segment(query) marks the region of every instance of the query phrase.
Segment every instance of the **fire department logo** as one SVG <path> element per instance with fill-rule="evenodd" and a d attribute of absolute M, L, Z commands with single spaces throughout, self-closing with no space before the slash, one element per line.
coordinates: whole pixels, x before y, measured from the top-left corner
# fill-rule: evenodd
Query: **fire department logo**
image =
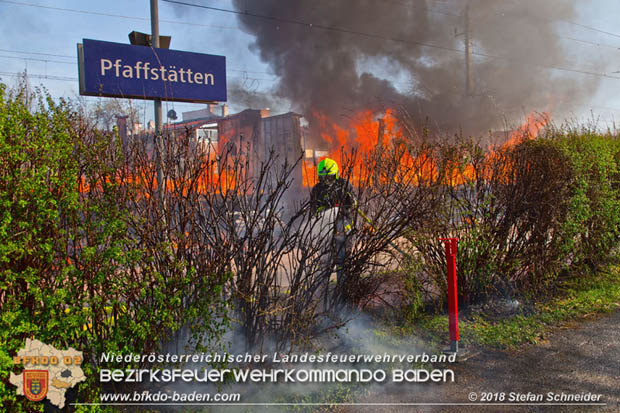
<path fill-rule="evenodd" d="M 23 370 L 23 388 L 25 397 L 32 401 L 40 401 L 44 399 L 48 393 L 49 373 L 47 370 Z"/>
<path fill-rule="evenodd" d="M 66 350 L 59 350 L 38 340 L 26 339 L 25 347 L 19 350 L 13 358 L 14 364 L 23 366 L 24 370 L 19 374 L 9 373 L 9 382 L 16 387 L 17 395 L 23 395 L 29 400 L 37 402 L 47 399 L 52 404 L 61 409 L 65 406 L 65 394 L 67 390 L 86 380 L 84 373 L 81 367 L 83 360 L 82 353 L 70 347 Z"/>

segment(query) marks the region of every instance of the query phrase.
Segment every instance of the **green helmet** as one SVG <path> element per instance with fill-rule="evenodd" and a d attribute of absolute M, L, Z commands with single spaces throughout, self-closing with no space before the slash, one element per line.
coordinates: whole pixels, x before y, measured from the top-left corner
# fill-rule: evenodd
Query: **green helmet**
<path fill-rule="evenodd" d="M 333 176 L 338 177 L 339 170 L 338 169 L 338 164 L 334 160 L 329 158 L 326 158 L 320 161 L 318 165 L 317 172 L 319 178 L 323 176 Z"/>

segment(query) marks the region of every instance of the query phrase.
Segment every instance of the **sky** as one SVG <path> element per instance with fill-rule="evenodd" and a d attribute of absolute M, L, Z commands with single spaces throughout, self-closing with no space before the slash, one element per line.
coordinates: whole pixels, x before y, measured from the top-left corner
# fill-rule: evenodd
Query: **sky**
<path fill-rule="evenodd" d="M 42 85 L 55 97 L 77 98 L 78 94 L 76 44 L 87 38 L 129 44 L 128 35 L 133 30 L 150 33 L 150 0 L 108 0 L 104 2 L 88 0 L 0 0 L 0 36 L 4 41 L 0 48 L 0 82 L 14 85 L 16 74 L 26 70 L 33 85 Z M 553 27 L 563 49 L 562 67 L 571 69 L 576 84 L 586 80 L 598 80 L 589 84 L 588 97 L 575 108 L 554 114 L 554 122 L 561 123 L 565 118 L 582 122 L 594 119 L 602 127 L 620 119 L 620 28 L 620 2 L 608 0 L 577 1 L 576 13 L 568 22 L 559 16 Z M 249 94 L 269 95 L 279 79 L 272 64 L 263 61 L 253 33 L 239 21 L 236 14 L 174 4 L 164 0 L 159 0 L 160 34 L 172 36 L 171 49 L 226 56 L 229 88 L 233 82 Z M 424 3 L 434 13 L 460 15 L 465 1 L 452 0 L 373 0 L 388 5 L 393 1 L 404 3 Z M 401 73 L 390 73 L 388 65 L 379 59 L 360 63 L 364 68 L 379 77 L 395 76 L 394 85 L 407 85 Z M 186 0 L 189 3 L 232 10 L 242 2 L 230 0 Z M 163 110 L 175 109 L 178 113 L 203 108 L 205 105 L 167 102 Z M 300 109 L 294 103 L 279 99 L 275 112 Z M 234 111 L 244 109 L 244 102 L 236 102 L 233 97 L 228 103 Z M 152 117 L 152 106 L 148 102 L 144 111 L 145 121 Z M 260 10 L 261 0 L 247 0 L 255 10 Z M 523 118 L 531 110 L 547 110 L 542 107 L 522 108 Z M 317 8 L 322 7 L 326 0 L 316 0 Z M 96 102 L 97 98 L 88 97 L 86 102 Z M 474 51 L 477 46 L 474 25 Z M 512 0 L 496 0 L 509 4 Z M 486 58 L 477 56 L 476 61 Z M 298 16 L 302 21 L 307 16 Z M 479 24 L 485 24 L 482 17 Z"/>
<path fill-rule="evenodd" d="M 15 74 L 26 70 L 33 85 L 43 85 L 54 97 L 76 98 L 79 94 L 76 45 L 85 38 L 129 44 L 128 34 L 133 30 L 150 34 L 150 1 L 146 0 L 73 1 L 69 0 L 56 1 L 35 0 L 0 2 L 0 14 L 3 22 L 0 26 L 0 37 L 6 40 L 0 48 L 0 81 L 10 85 L 15 83 Z M 250 90 L 265 89 L 273 84 L 275 77 L 256 55 L 247 49 L 253 38 L 239 29 L 234 15 L 225 13 L 211 13 L 200 10 L 182 11 L 165 2 L 159 0 L 160 34 L 172 36 L 170 49 L 227 56 L 227 80 L 241 82 Z M 174 109 L 178 112 L 201 109 L 205 105 L 174 102 L 164 103 L 164 111 Z M 229 7 L 227 0 L 216 0 L 208 3 Z M 87 97 L 89 102 L 105 98 Z M 147 119 L 152 118 L 151 109 L 146 112 Z M 152 104 L 147 102 L 147 107 L 151 108 Z"/>

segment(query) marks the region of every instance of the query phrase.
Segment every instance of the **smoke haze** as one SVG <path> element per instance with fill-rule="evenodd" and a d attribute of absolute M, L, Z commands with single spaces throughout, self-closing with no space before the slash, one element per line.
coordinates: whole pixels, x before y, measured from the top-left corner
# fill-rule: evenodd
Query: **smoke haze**
<path fill-rule="evenodd" d="M 251 48 L 281 79 L 273 91 L 277 98 L 288 100 L 313 123 L 311 115 L 315 111 L 327 114 L 336 121 L 361 109 L 405 108 L 419 123 L 428 118 L 433 126 L 442 131 L 462 130 L 469 134 L 480 134 L 492 129 L 503 128 L 505 120 L 514 121 L 533 110 L 543 111 L 553 109 L 567 114 L 597 90 L 598 77 L 551 69 L 547 67 L 580 68 L 579 64 L 568 59 L 556 29 L 557 21 L 574 19 L 576 2 L 563 0 L 538 1 L 534 0 L 513 1 L 475 0 L 469 2 L 473 44 L 473 84 L 471 97 L 465 94 L 464 32 L 465 28 L 464 2 L 431 2 L 407 0 L 295 0 L 262 0 L 258 2 L 233 0 L 237 11 L 278 18 L 274 20 L 239 14 L 240 27 L 256 37 Z"/>

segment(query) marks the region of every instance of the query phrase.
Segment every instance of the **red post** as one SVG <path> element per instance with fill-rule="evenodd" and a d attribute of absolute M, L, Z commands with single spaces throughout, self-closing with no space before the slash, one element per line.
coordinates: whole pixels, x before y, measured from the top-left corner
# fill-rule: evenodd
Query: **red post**
<path fill-rule="evenodd" d="M 444 241 L 447 264 L 447 279 L 448 295 L 449 317 L 449 326 L 451 345 L 450 351 L 454 352 L 458 352 L 458 342 L 459 338 L 458 331 L 458 310 L 457 287 L 457 270 L 456 263 L 458 238 L 442 238 L 439 240 Z"/>

